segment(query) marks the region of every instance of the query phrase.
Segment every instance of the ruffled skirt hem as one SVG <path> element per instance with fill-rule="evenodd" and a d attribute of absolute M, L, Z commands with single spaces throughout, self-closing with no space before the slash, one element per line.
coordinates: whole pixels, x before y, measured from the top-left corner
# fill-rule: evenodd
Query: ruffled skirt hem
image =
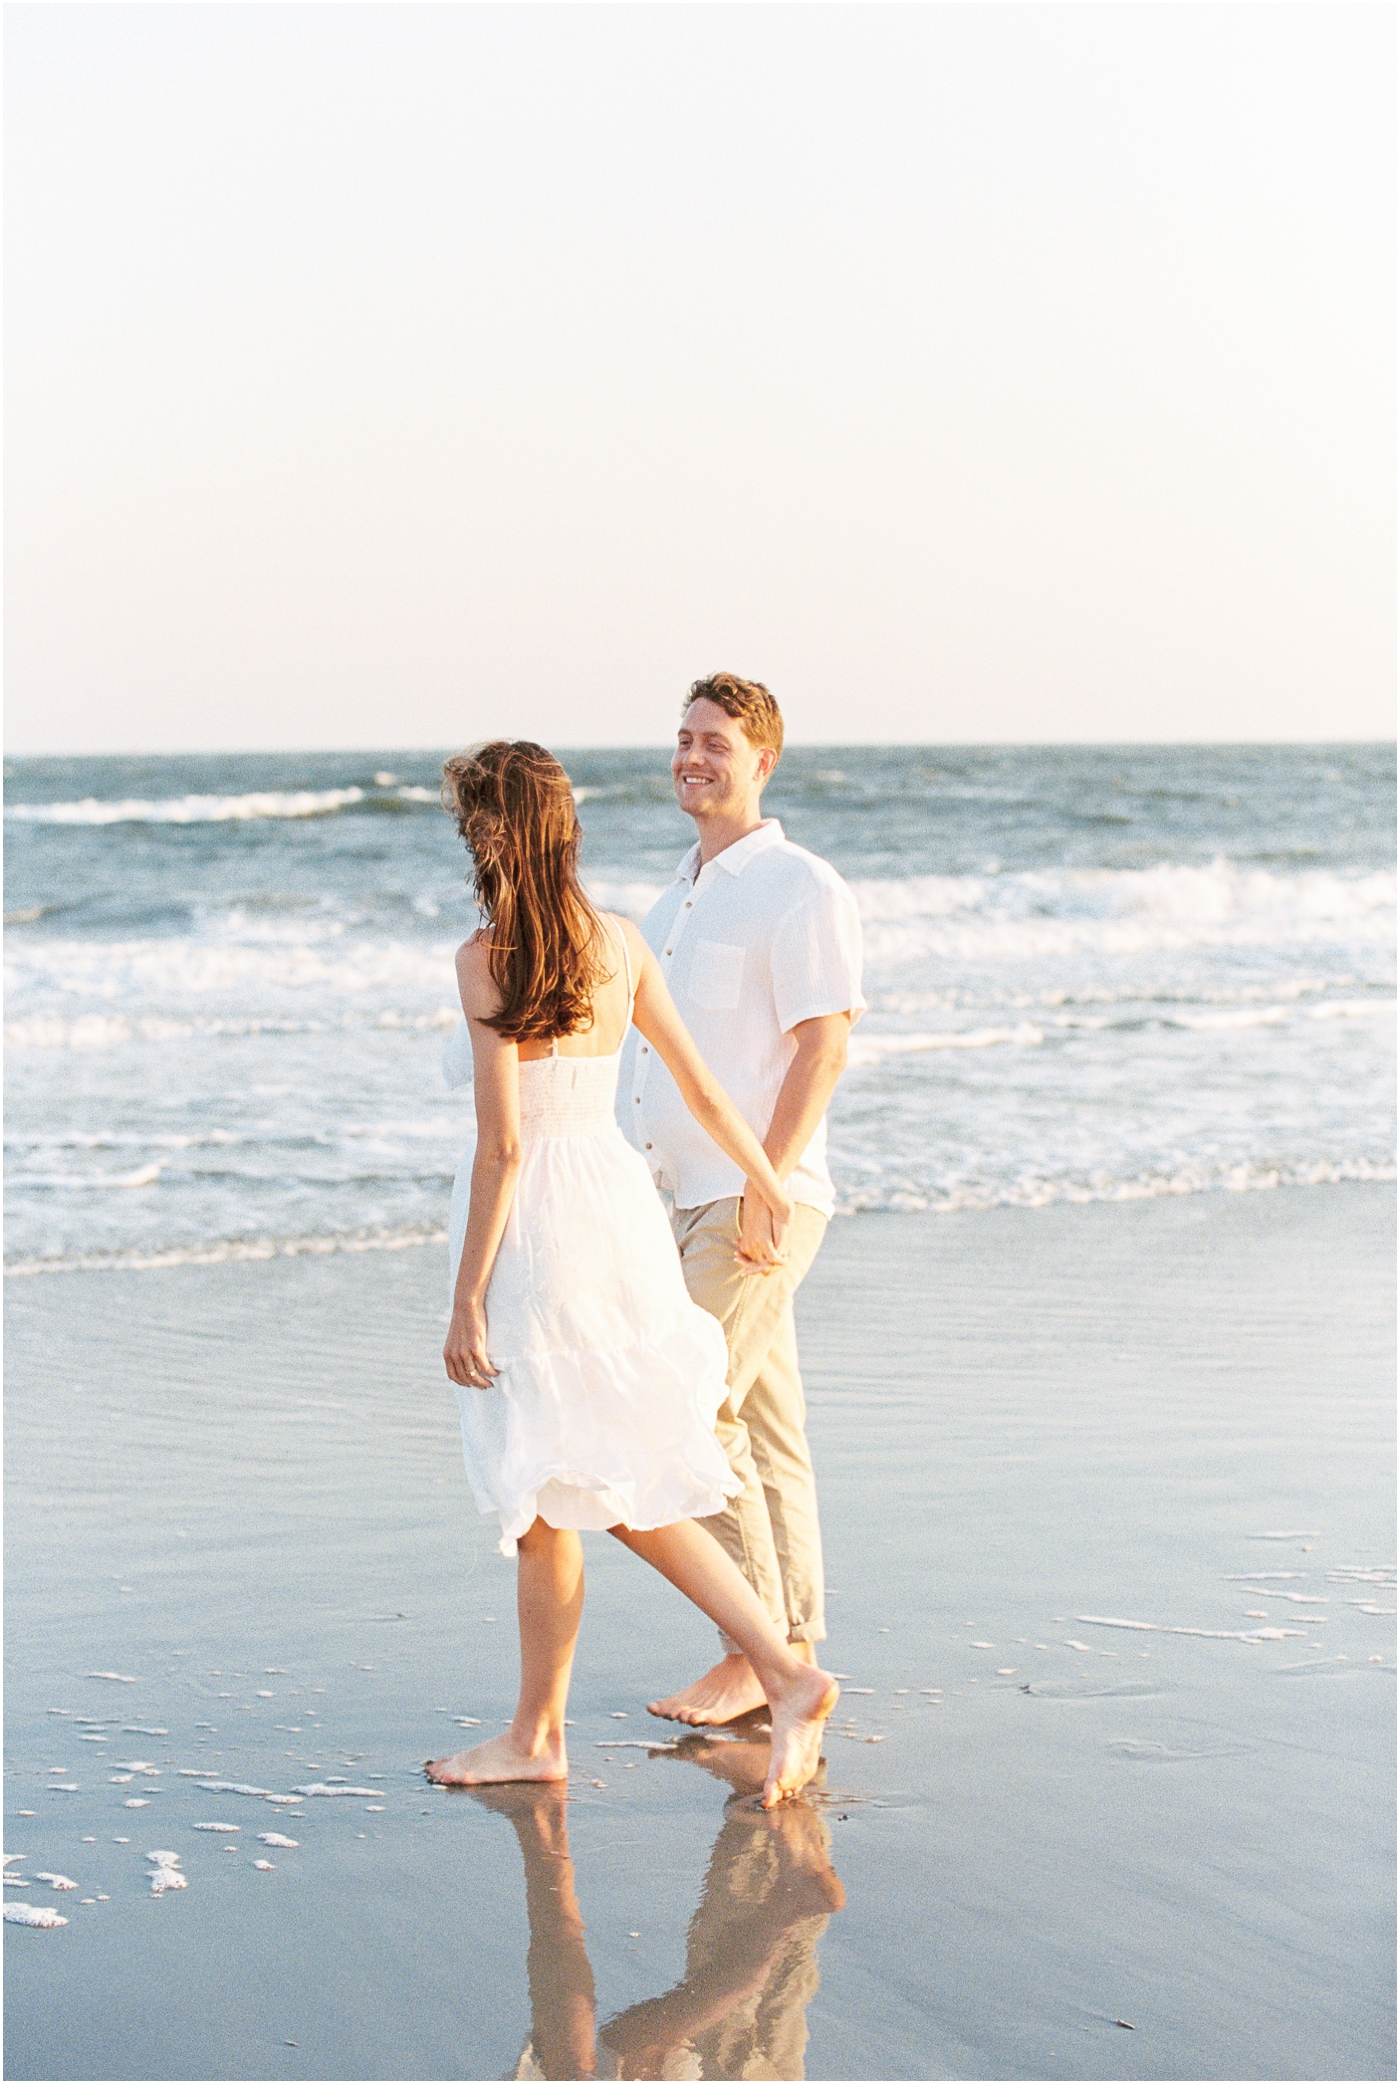
<path fill-rule="evenodd" d="M 502 1534 L 497 1548 L 503 1557 L 516 1557 L 519 1537 L 539 1518 L 558 1530 L 606 1531 L 617 1525 L 642 1533 L 686 1519 L 710 1517 L 722 1511 L 728 1501 L 743 1488 L 737 1477 L 718 1484 L 697 1474 L 660 1496 L 654 1477 L 647 1481 L 644 1504 L 639 1495 L 640 1486 L 624 1479 L 607 1481 L 572 1473 L 543 1475 L 537 1486 L 516 1497 L 509 1505 L 476 1497 L 482 1517 L 499 1518 Z"/>

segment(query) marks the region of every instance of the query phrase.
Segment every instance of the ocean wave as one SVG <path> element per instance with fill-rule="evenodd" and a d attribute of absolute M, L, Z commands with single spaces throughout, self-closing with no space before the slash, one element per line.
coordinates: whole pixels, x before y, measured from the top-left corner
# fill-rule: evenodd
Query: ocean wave
<path fill-rule="evenodd" d="M 660 896 L 666 886 L 614 877 L 599 877 L 585 876 L 584 881 L 590 900 L 601 909 L 621 914 L 640 924 Z"/>
<path fill-rule="evenodd" d="M 4 1148 L 16 1165 L 12 1177 L 23 1182 L 33 1176 L 19 1169 L 25 1161 L 64 1153 L 119 1152 L 163 1153 L 256 1151 L 261 1152 L 381 1145 L 385 1148 L 427 1142 L 440 1149 L 444 1138 L 444 1119 L 440 1116 L 335 1122 L 333 1129 L 297 1123 L 274 1129 L 263 1122 L 248 1126 L 240 1133 L 216 1126 L 198 1133 L 160 1133 L 109 1129 L 26 1136 L 9 1133 Z M 161 1165 L 177 1163 L 176 1155 L 160 1158 Z"/>
<path fill-rule="evenodd" d="M 11 1175 L 12 1183 L 27 1189 L 38 1187 L 56 1190 L 80 1192 L 119 1189 L 140 1189 L 158 1184 L 164 1167 L 160 1161 L 153 1161 L 127 1174 L 101 1173 L 42 1173 L 23 1171 Z"/>
<path fill-rule="evenodd" d="M 415 992 L 442 1005 L 455 1000 L 454 942 L 353 939 L 332 927 L 320 937 L 263 934 L 254 939 L 175 937 L 134 941 L 83 941 L 59 939 L 30 945 L 12 954 L 6 970 L 7 995 L 13 1000 L 18 989 L 45 989 L 151 1009 L 176 997 L 205 997 L 224 993 L 245 1002 L 251 990 L 290 992 L 310 1001 L 381 994 L 399 1001 Z"/>
<path fill-rule="evenodd" d="M 1372 984 L 1373 997 L 1327 1000 L 1325 993 L 1367 988 L 1355 971 L 1292 976 L 1272 974 L 1267 982 L 1247 981 L 1223 983 L 1194 967 L 1175 984 L 1166 977 L 1144 977 L 1139 969 L 1119 984 L 1097 977 L 1083 978 L 1073 987 L 1054 983 L 1030 990 L 981 978 L 974 984 L 958 983 L 939 989 L 911 989 L 903 979 L 897 987 L 876 988 L 871 1005 L 888 1015 L 911 1016 L 937 1011 L 1006 1008 L 1048 1018 L 1058 1010 L 1091 1007 L 1146 1009 L 1186 1006 L 1256 1007 L 1273 1002 L 1293 1004 L 1310 998 L 1321 1002 L 1308 1010 L 1313 1018 L 1358 1017 L 1369 1012 L 1393 1012 L 1396 1002 L 1391 978 Z M 1094 1015 L 1095 1025 L 1108 1016 Z"/>
<path fill-rule="evenodd" d="M 867 1033 L 863 1028 L 858 1030 L 849 1044 L 849 1064 L 856 1068 L 868 1067 L 895 1055 L 955 1049 L 978 1049 L 1004 1044 L 1036 1047 L 1045 1041 L 1044 1030 L 1031 1023 L 1023 1022 L 1010 1027 L 992 1027 L 963 1031 L 950 1030 L 931 1033 Z"/>
<path fill-rule="evenodd" d="M 1217 1009 L 1202 1013 L 1177 1012 L 1166 1024 L 1195 1031 L 1235 1029 L 1283 1024 L 1290 1017 L 1286 1006 L 1278 1005 L 1226 1011 Z"/>
<path fill-rule="evenodd" d="M 854 883 L 869 958 L 878 964 L 931 956 L 964 960 L 1094 954 L 1110 956 L 1195 948 L 1292 947 L 1321 943 L 1380 947 L 1394 940 L 1396 877 L 1384 871 L 1349 877 L 1323 870 L 1288 874 L 1238 867 L 1220 858 L 1207 868 L 1166 864 L 1146 870 L 1058 870 L 994 876 L 925 876 Z"/>
<path fill-rule="evenodd" d="M 385 1009 L 364 1021 L 312 1020 L 299 1022 L 271 1019 L 228 1019 L 178 1020 L 157 1016 L 108 1016 L 89 1014 L 70 1020 L 54 1015 L 40 1015 L 5 1023 L 4 1043 L 10 1049 L 68 1049 L 86 1051 L 114 1048 L 135 1042 L 168 1043 L 211 1037 L 324 1034 L 352 1028 L 411 1032 L 455 1027 L 462 1017 L 459 1004 L 416 1013 Z"/>
<path fill-rule="evenodd" d="M 129 799 L 116 801 L 87 798 L 77 801 L 7 806 L 6 818 L 35 823 L 95 826 L 125 823 L 164 823 L 187 824 L 275 818 L 301 818 L 327 815 L 363 801 L 366 792 L 357 787 L 316 791 L 253 792 L 239 796 L 186 795 L 180 798 L 159 800 Z"/>
<path fill-rule="evenodd" d="M 440 805 L 437 790 L 420 786 L 397 784 L 370 790 L 356 785 L 322 790 L 256 791 L 231 796 L 191 794 L 168 799 L 86 799 L 6 806 L 5 817 L 22 822 L 92 827 L 125 824 L 198 824 L 283 819 L 323 818 L 359 807 L 384 809 L 404 805 Z"/>
<path fill-rule="evenodd" d="M 1396 1000 L 1379 999 L 1360 1001 L 1334 1001 L 1312 1006 L 1283 1004 L 1192 1010 L 1138 1004 L 1117 1014 L 1040 1012 L 1037 1021 L 1023 1019 L 1013 1024 L 885 1033 L 863 1022 L 850 1041 L 848 1062 L 852 1069 L 868 1068 L 896 1056 L 959 1049 L 980 1049 L 1002 1045 L 1039 1046 L 1047 1040 L 1047 1032 L 1101 1034 L 1141 1032 L 1145 1029 L 1210 1033 L 1284 1026 L 1295 1020 L 1357 1019 L 1374 1016 L 1394 1020 Z"/>

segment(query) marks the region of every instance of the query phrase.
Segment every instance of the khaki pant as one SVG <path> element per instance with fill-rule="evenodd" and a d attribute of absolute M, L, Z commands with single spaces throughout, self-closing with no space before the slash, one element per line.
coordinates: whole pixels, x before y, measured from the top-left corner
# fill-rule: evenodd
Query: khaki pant
<path fill-rule="evenodd" d="M 674 1209 L 672 1220 L 689 1295 L 723 1325 L 729 1352 L 728 1393 L 716 1419 L 716 1434 L 744 1488 L 722 1513 L 703 1522 L 743 1572 L 787 1640 L 816 1642 L 825 1639 L 824 1587 L 815 1481 L 805 1433 L 805 1401 L 797 1358 L 793 1298 L 823 1239 L 827 1218 L 809 1206 L 797 1205 L 790 1234 L 790 1259 L 781 1270 L 765 1277 L 744 1273 L 734 1259 L 740 1203 L 732 1197 L 691 1209 Z M 726 1649 L 737 1648 L 721 1630 Z"/>

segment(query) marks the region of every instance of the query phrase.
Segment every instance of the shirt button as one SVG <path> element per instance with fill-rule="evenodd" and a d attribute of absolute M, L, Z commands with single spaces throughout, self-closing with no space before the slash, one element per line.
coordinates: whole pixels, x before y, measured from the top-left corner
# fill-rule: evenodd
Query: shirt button
<path fill-rule="evenodd" d="M 670 957 L 673 951 L 669 947 L 665 951 L 665 956 Z"/>
<path fill-rule="evenodd" d="M 641 1104 L 641 1095 L 634 1095 L 634 1104 Z"/>
<path fill-rule="evenodd" d="M 647 1045 L 642 1045 L 641 1052 L 644 1055 L 649 1053 Z"/>
<path fill-rule="evenodd" d="M 652 1142 L 648 1141 L 645 1146 L 646 1150 L 651 1150 L 653 1146 Z"/>
<path fill-rule="evenodd" d="M 687 900 L 685 903 L 685 908 L 689 910 L 692 906 L 692 901 Z"/>

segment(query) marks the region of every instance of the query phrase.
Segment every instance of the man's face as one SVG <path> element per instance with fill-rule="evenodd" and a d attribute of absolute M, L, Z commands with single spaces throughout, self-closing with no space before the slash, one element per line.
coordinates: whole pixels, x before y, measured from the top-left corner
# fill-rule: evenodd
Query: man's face
<path fill-rule="evenodd" d="M 771 750 L 754 747 L 739 722 L 706 697 L 692 702 L 681 723 L 671 769 L 677 799 L 682 810 L 695 819 L 740 817 L 752 810 L 775 760 Z"/>

